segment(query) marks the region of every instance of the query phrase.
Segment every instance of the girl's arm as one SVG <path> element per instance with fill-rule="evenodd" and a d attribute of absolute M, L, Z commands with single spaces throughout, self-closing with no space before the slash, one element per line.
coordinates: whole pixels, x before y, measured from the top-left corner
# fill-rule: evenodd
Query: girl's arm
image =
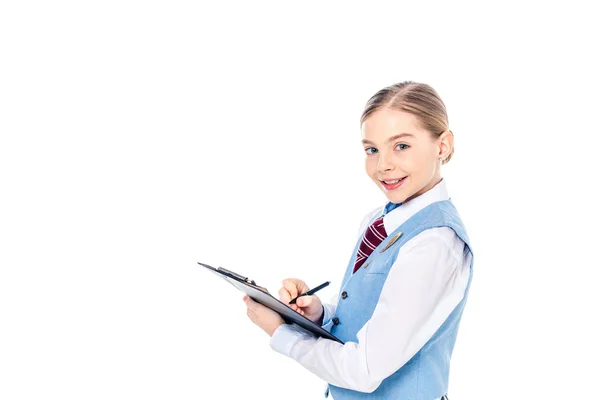
<path fill-rule="evenodd" d="M 463 254 L 464 244 L 449 227 L 427 229 L 402 246 L 385 282 L 377 305 L 371 318 L 357 333 L 358 343 L 348 341 L 345 345 L 323 338 L 315 338 L 291 325 L 280 326 L 271 338 L 271 348 L 293 359 L 324 380 L 337 386 L 363 392 L 372 392 L 380 385 L 381 381 L 402 367 L 433 335 L 463 298 L 469 276 L 470 252 Z"/>

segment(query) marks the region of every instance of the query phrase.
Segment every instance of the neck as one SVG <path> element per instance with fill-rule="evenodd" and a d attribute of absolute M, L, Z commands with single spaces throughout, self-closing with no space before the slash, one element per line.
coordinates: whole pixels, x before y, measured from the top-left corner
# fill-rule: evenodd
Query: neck
<path fill-rule="evenodd" d="M 442 179 L 440 176 L 437 176 L 425 187 L 413 195 L 407 198 L 404 202 L 405 203 L 411 200 L 412 199 L 417 197 L 426 192 L 430 190 L 442 181 L 443 177 Z"/>

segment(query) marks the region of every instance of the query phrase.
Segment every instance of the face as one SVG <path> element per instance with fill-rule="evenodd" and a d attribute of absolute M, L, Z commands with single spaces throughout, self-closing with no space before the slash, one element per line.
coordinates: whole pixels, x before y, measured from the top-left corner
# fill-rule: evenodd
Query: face
<path fill-rule="evenodd" d="M 445 131 L 439 138 L 435 138 L 431 133 L 421 128 L 418 120 L 413 114 L 384 108 L 372 113 L 362 125 L 362 140 L 365 152 L 367 174 L 383 192 L 391 203 L 404 203 L 434 187 L 441 179 L 441 165 L 440 156 L 443 160 L 448 154 L 452 144 L 449 132 Z"/>

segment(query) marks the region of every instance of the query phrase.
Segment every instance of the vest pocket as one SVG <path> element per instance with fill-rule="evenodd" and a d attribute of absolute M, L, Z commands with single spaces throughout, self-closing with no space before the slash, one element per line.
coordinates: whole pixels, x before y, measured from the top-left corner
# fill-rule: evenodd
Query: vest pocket
<path fill-rule="evenodd" d="M 395 258 L 395 254 L 391 250 L 389 254 L 383 254 L 379 255 L 372 260 L 370 260 L 369 265 L 364 269 L 365 276 L 376 275 L 387 275 L 392 263 Z"/>

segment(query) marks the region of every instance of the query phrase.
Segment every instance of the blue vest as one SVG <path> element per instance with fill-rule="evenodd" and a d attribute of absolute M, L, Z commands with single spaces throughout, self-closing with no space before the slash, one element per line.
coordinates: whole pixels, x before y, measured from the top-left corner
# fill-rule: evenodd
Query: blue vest
<path fill-rule="evenodd" d="M 356 273 L 352 274 L 355 258 L 362 236 L 358 240 L 342 282 L 340 293 L 345 292 L 344 296 L 339 298 L 331 333 L 345 342 L 358 342 L 356 334 L 372 316 L 386 278 L 397 257 L 400 247 L 409 240 L 425 230 L 438 227 L 451 227 L 466 245 L 465 250 L 471 252 L 471 247 L 466 231 L 454 206 L 450 200 L 434 202 L 418 212 L 387 236 L 365 261 L 363 265 Z M 462 300 L 432 337 L 411 359 L 392 375 L 383 380 L 380 386 L 371 393 L 359 392 L 329 384 L 325 397 L 331 392 L 334 400 L 363 399 L 433 400 L 447 394 L 450 360 L 458 330 L 459 324 L 466 301 L 472 278 L 472 260 L 471 263 L 468 284 Z M 380 212 L 369 223 L 381 216 Z"/>

